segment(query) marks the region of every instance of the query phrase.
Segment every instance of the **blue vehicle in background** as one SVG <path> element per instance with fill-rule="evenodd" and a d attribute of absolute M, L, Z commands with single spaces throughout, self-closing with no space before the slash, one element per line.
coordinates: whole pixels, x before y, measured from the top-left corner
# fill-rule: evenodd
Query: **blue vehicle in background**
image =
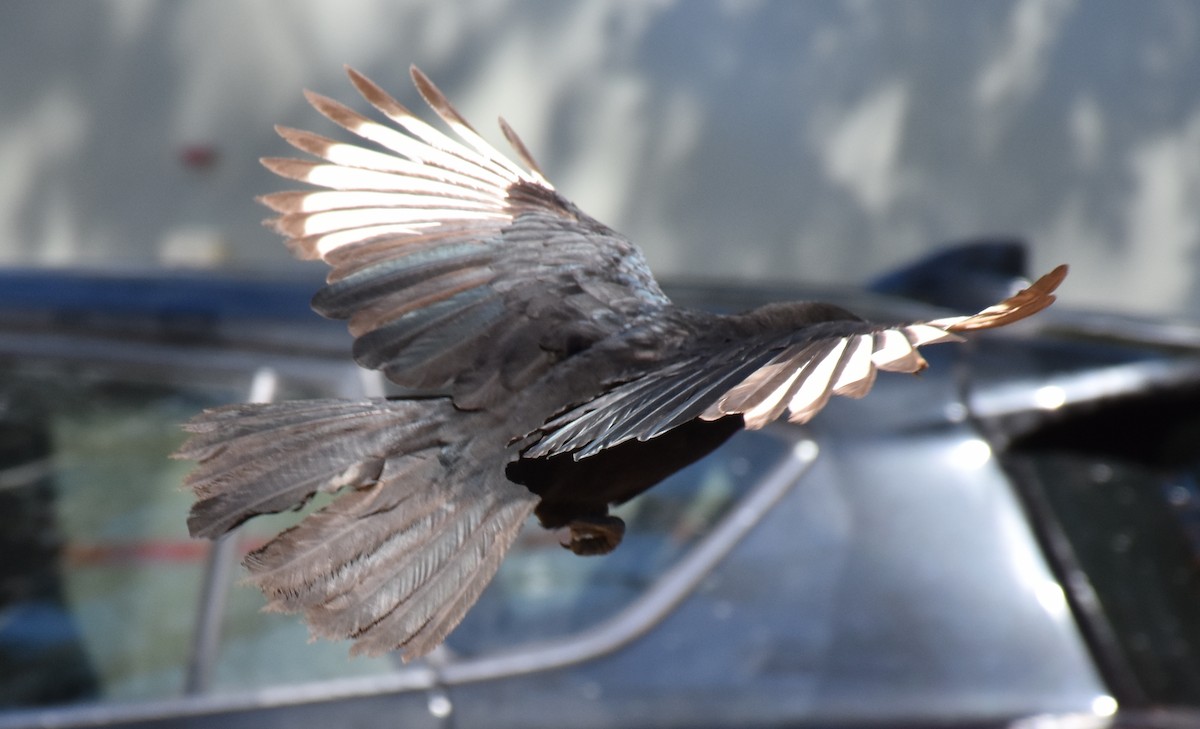
<path fill-rule="evenodd" d="M 183 438 L 177 425 L 202 408 L 232 401 L 385 395 L 389 386 L 352 364 L 344 325 L 314 316 L 306 304 L 319 282 L 180 273 L 120 276 L 50 271 L 0 272 L 0 700 L 0 727 L 182 726 L 733 727 L 761 726 L 1170 727 L 1200 725 L 1200 327 L 1054 310 L 1022 326 L 927 352 L 931 367 L 919 377 L 882 375 L 869 398 L 833 401 L 813 423 L 748 432 L 619 510 L 629 529 L 620 551 L 584 560 L 561 550 L 555 534 L 527 528 L 487 593 L 442 648 L 420 663 L 348 657 L 345 644 L 309 643 L 297 617 L 262 613 L 259 592 L 237 585 L 240 556 L 298 517 L 289 513 L 257 520 L 217 543 L 187 539 L 184 521 L 191 497 L 178 488 L 188 464 L 167 459 Z M 929 305 L 973 308 L 973 293 L 990 302 L 1022 273 L 1019 246 L 992 242 L 880 279 L 877 293 L 677 283 L 668 293 L 681 302 L 732 311 L 783 298 L 821 298 L 883 320 L 927 317 Z"/>

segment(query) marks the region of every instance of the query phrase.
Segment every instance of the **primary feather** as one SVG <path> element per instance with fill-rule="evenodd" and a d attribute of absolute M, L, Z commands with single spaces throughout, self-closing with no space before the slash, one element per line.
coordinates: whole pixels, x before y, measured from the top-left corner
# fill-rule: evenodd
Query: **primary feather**
<path fill-rule="evenodd" d="M 317 111 L 362 141 L 347 142 L 280 126 L 282 139 L 316 160 L 266 159 L 262 163 L 281 176 L 319 188 L 275 193 L 260 198 L 278 216 L 268 221 L 297 256 L 327 262 L 329 278 L 312 302 L 316 312 L 349 321 L 355 361 L 403 386 L 421 389 L 421 399 L 327 400 L 229 406 L 205 412 L 184 426 L 192 434 L 176 456 L 199 461 L 187 482 L 198 497 L 188 522 L 193 536 L 217 537 L 256 515 L 300 507 L 319 491 L 337 493 L 335 499 L 246 558 L 252 581 L 268 596 L 268 609 L 302 612 L 317 636 L 355 639 L 353 651 L 375 653 L 399 648 L 407 660 L 434 649 L 486 588 L 525 519 L 532 513 L 548 528 L 570 527 L 569 548 L 582 555 L 615 549 L 624 528 L 607 507 L 628 500 L 716 447 L 741 427 L 760 428 L 781 417 L 806 423 L 834 396 L 863 397 L 880 371 L 916 372 L 926 367 L 920 346 L 961 339 L 959 333 L 1000 326 L 1046 308 L 1067 269 L 1062 265 L 1024 291 L 975 315 L 899 325 L 876 325 L 832 305 L 804 302 L 770 305 L 745 314 L 722 316 L 677 307 L 663 294 L 636 246 L 559 196 L 507 123 L 500 126 L 524 167 L 506 158 L 479 135 L 425 76 L 412 68 L 415 87 L 454 135 L 434 129 L 357 71 L 348 70 L 352 84 L 384 120 L 373 120 L 326 96 L 305 94 Z"/>

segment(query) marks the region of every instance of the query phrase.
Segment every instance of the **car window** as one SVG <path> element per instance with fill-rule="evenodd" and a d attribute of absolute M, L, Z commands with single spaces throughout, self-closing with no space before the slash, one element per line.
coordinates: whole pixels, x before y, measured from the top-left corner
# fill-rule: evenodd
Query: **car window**
<path fill-rule="evenodd" d="M 1144 699 L 1157 704 L 1200 706 L 1200 554 L 1200 467 L 1187 472 L 1165 472 L 1127 461 L 1090 455 L 1040 452 L 1023 459 L 1032 468 L 1084 574 L 1115 643 L 1107 648 L 1114 650 Z"/>
<path fill-rule="evenodd" d="M 1078 570 L 1078 576 L 1063 583 L 1073 585 L 1078 607 L 1115 679 L 1140 703 L 1200 706 L 1200 523 L 1200 456 L 1196 446 L 1200 433 L 1200 387 L 1186 383 L 1182 386 L 1146 389 L 1132 395 L 1076 404 L 1046 416 L 1041 424 L 1018 438 L 1007 461 L 1026 489 L 1049 538 L 1050 551 L 1064 571 Z"/>
<path fill-rule="evenodd" d="M 177 487 L 187 465 L 164 458 L 182 440 L 178 424 L 198 409 L 240 396 L 237 382 L 221 388 L 131 381 L 87 366 L 27 361 L 0 365 L 0 536 L 5 556 L 0 593 L 0 675 L 21 677 L 0 683 L 0 701 L 9 706 L 101 698 L 128 698 L 176 694 L 182 682 L 207 544 L 188 539 L 180 515 L 186 512 L 190 498 Z"/>
<path fill-rule="evenodd" d="M 403 666 L 392 658 L 349 658 L 347 642 L 309 642 L 305 625 L 297 616 L 264 613 L 261 593 L 236 583 L 244 574 L 236 561 L 303 515 L 290 513 L 254 519 L 234 532 L 227 583 L 216 604 L 200 607 L 211 542 L 188 538 L 185 519 L 192 498 L 180 485 L 191 464 L 167 458 L 185 437 L 178 425 L 206 407 L 248 398 L 254 373 L 199 376 L 157 366 L 108 366 L 92 361 L 21 358 L 0 359 L 0 548 L 6 556 L 0 570 L 0 707 L 27 707 L 89 702 L 124 702 L 180 696 L 190 689 L 200 610 L 217 610 L 216 652 L 200 689 L 210 693 L 242 693 L 257 688 L 393 672 Z M 619 614 L 697 543 L 789 450 L 778 436 L 740 434 L 725 447 L 615 511 L 629 524 L 623 544 L 611 555 L 583 559 L 558 546 L 562 536 L 530 523 L 479 603 L 448 642 L 451 655 L 467 658 L 550 638 L 563 638 Z M 344 391 L 344 384 L 281 383 L 278 399 L 324 396 Z"/>
<path fill-rule="evenodd" d="M 150 366 L 112 366 L 75 360 L 21 360 L 0 361 L 0 554 L 0 688 L 0 706 L 28 706 L 100 700 L 118 701 L 179 696 L 188 684 L 203 584 L 212 542 L 189 538 L 185 520 L 193 498 L 180 485 L 192 464 L 167 458 L 186 437 L 179 425 L 206 407 L 248 399 L 253 373 L 212 375 Z M 230 685 L 243 686 L 246 676 L 262 684 L 349 674 L 342 648 L 335 661 L 274 661 L 268 673 L 240 649 L 244 632 L 275 636 L 274 647 L 306 646 L 304 630 L 294 619 L 260 615 L 261 596 L 249 589 L 232 591 L 229 606 L 220 605 L 224 643 L 218 664 L 238 666 Z M 277 393 L 284 398 L 330 395 L 333 388 L 284 382 Z M 239 534 L 244 551 L 263 539 L 256 531 Z M 381 669 L 357 664 L 358 672 Z"/>

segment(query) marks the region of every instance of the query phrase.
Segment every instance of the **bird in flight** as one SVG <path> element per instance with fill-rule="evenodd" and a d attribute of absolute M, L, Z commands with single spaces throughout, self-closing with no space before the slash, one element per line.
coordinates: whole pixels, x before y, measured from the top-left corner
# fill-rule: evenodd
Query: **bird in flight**
<path fill-rule="evenodd" d="M 190 436 L 175 456 L 198 461 L 186 482 L 197 498 L 187 522 L 192 536 L 216 538 L 256 515 L 300 508 L 319 491 L 337 496 L 245 558 L 251 581 L 265 593 L 270 611 L 302 612 L 315 637 L 354 639 L 352 653 L 375 654 L 398 649 L 408 661 L 438 646 L 480 596 L 531 513 L 548 529 L 567 529 L 567 548 L 579 555 L 607 554 L 620 544 L 625 525 L 608 511 L 713 450 L 739 429 L 759 429 L 782 417 L 804 424 L 834 396 L 866 396 L 879 370 L 913 373 L 927 366 L 918 348 L 1015 321 L 1050 306 L 1067 269 L 1062 265 L 1017 294 L 976 314 L 899 325 L 874 324 L 830 303 L 777 303 L 732 316 L 676 307 L 660 289 L 637 246 L 561 197 L 506 122 L 499 124 L 521 165 L 492 148 L 415 66 L 410 73 L 419 92 L 455 136 L 427 124 L 357 71 L 347 68 L 350 81 L 383 119 L 375 121 L 330 98 L 309 92 L 306 99 L 324 116 L 367 143 L 339 141 L 298 129 L 277 127 L 280 136 L 312 159 L 264 159 L 263 164 L 281 177 L 314 186 L 260 198 L 277 216 L 268 221 L 295 255 L 329 264 L 328 279 L 311 302 L 318 314 L 348 321 L 356 363 L 381 372 L 412 396 L 231 405 L 206 411 L 184 425 Z"/>

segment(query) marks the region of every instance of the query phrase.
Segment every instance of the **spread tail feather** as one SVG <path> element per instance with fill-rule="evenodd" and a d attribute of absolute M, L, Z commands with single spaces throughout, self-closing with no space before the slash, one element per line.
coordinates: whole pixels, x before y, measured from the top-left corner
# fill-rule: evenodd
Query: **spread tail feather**
<path fill-rule="evenodd" d="M 441 400 L 393 401 L 376 399 L 355 401 L 316 400 L 262 404 L 236 404 L 206 411 L 183 426 L 192 435 L 173 456 L 200 462 L 184 482 L 197 496 L 187 523 L 192 536 L 215 538 L 254 516 L 302 507 L 318 491 L 332 492 L 344 487 L 362 488 L 377 480 L 387 459 L 436 446 L 439 429 L 450 404 Z"/>
<path fill-rule="evenodd" d="M 229 406 L 205 412 L 184 426 L 192 435 L 175 456 L 200 461 L 186 482 L 198 496 L 188 523 L 193 536 L 218 536 L 255 515 L 302 507 L 317 491 L 344 491 L 337 498 L 246 557 L 249 578 L 268 598 L 267 610 L 303 613 L 315 637 L 356 639 L 351 652 L 373 654 L 402 648 L 406 660 L 429 653 L 454 628 L 482 593 L 537 500 L 530 491 L 505 479 L 503 463 L 482 463 L 470 453 L 449 453 L 440 435 L 444 422 L 456 412 L 448 400 L 374 400 L 352 401 L 324 400 Z"/>

